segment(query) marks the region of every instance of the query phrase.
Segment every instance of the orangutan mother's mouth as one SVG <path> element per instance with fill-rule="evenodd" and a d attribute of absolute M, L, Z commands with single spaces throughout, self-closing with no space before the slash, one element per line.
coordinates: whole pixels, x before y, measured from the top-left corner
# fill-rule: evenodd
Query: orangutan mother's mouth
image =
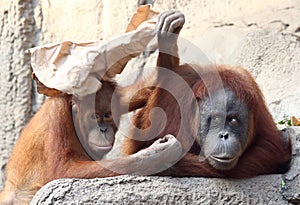
<path fill-rule="evenodd" d="M 215 161 L 222 163 L 231 163 L 236 160 L 236 157 L 228 156 L 221 156 L 213 155 L 209 155 L 209 157 Z"/>

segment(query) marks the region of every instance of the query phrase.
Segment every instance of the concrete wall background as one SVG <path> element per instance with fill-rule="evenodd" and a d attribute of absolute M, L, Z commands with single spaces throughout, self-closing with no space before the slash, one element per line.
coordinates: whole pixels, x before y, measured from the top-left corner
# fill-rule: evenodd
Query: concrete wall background
<path fill-rule="evenodd" d="M 285 115 L 295 115 L 300 117 L 300 36 L 300 0 L 268 0 L 264 1 L 256 0 L 241 1 L 237 0 L 165 0 L 155 0 L 154 9 L 161 11 L 174 8 L 181 10 L 186 16 L 186 24 L 181 34 L 182 37 L 191 41 L 202 49 L 213 63 L 225 63 L 238 64 L 246 67 L 253 73 L 262 89 L 275 120 L 279 120 Z M 137 6 L 137 1 L 131 0 L 77 0 L 71 1 L 49 0 L 0 0 L 0 89 L 0 166 L 1 170 L 0 177 L 4 178 L 3 171 L 12 147 L 22 128 L 39 107 L 43 100 L 43 96 L 36 94 L 31 78 L 30 57 L 25 51 L 29 48 L 47 43 L 65 40 L 84 41 L 99 39 L 109 39 L 124 32 L 127 23 Z M 139 67 L 144 64 L 139 61 L 132 63 L 132 67 Z"/>

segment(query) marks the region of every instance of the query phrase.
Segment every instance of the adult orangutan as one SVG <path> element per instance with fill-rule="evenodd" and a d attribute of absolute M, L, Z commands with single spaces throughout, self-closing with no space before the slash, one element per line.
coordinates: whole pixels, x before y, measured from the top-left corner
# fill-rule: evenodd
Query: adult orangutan
<path fill-rule="evenodd" d="M 146 174 L 150 171 L 161 170 L 162 164 L 169 163 L 178 160 L 182 153 L 182 149 L 180 144 L 172 135 L 166 135 L 163 139 L 159 139 L 149 147 L 132 155 L 116 159 L 108 160 L 100 160 L 112 147 L 119 122 L 120 115 L 126 112 L 131 111 L 143 106 L 145 104 L 152 89 L 148 88 L 141 89 L 139 88 L 147 86 L 149 79 L 143 80 L 127 87 L 120 87 L 112 80 L 107 79 L 112 76 L 111 70 L 108 70 L 109 74 L 101 80 L 102 85 L 101 89 L 94 94 L 79 98 L 74 96 L 65 94 L 55 89 L 50 89 L 46 87 L 34 77 L 37 81 L 38 91 L 50 96 L 22 131 L 20 136 L 12 152 L 6 168 L 6 179 L 5 186 L 0 195 L 0 204 L 28 204 L 37 190 L 47 183 L 55 179 L 64 178 L 90 178 L 116 176 L 122 174 Z M 123 107 L 130 102 L 130 106 L 124 111 Z M 111 103 L 113 94 L 115 95 L 114 103 Z"/>
<path fill-rule="evenodd" d="M 157 87 L 151 94 L 145 106 L 135 115 L 133 131 L 125 140 L 123 150 L 124 154 L 132 154 L 150 145 L 157 139 L 167 134 L 172 134 L 181 142 L 185 153 L 182 159 L 172 166 L 158 175 L 243 178 L 261 174 L 282 173 L 288 169 L 291 158 L 291 148 L 290 139 L 285 139 L 277 128 L 265 104 L 263 96 L 257 84 L 249 72 L 243 68 L 224 65 L 218 65 L 211 67 L 187 64 L 179 65 L 179 59 L 177 55 L 177 36 L 184 23 L 184 16 L 178 11 L 170 11 L 160 15 L 157 28 L 158 32 L 159 54 L 157 64 L 158 72 Z M 164 111 L 165 118 L 162 114 L 152 117 L 151 123 L 149 119 L 153 108 L 159 108 Z M 155 130 L 162 130 L 159 134 L 155 135 Z M 139 135 L 142 129 L 144 135 Z M 161 124 L 166 125 L 162 129 Z"/>

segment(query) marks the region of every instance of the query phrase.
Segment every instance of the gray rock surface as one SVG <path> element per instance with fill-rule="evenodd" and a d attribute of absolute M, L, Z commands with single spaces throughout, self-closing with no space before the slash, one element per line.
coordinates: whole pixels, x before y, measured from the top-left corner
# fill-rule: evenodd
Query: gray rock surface
<path fill-rule="evenodd" d="M 293 159 L 291 168 L 290 169 L 284 176 L 285 186 L 283 190 L 283 194 L 284 198 L 296 204 L 300 204 L 300 127 L 293 127 L 291 128 L 287 128 L 284 133 L 290 136 L 291 136 L 292 144 L 293 145 L 292 154 Z"/>
<path fill-rule="evenodd" d="M 264 175 L 249 179 L 236 180 L 232 179 L 216 179 L 196 177 L 184 178 L 161 177 L 123 176 L 107 178 L 93 179 L 61 179 L 50 182 L 39 190 L 33 199 L 31 204 L 44 204 L 42 205 L 59 204 L 181 204 L 226 204 L 230 205 L 241 204 L 273 205 L 300 204 L 300 127 L 287 128 L 283 133 L 291 137 L 293 144 L 293 159 L 290 170 L 285 175 Z"/>
<path fill-rule="evenodd" d="M 209 179 L 201 178 L 180 178 L 124 176 L 110 178 L 86 180 L 82 179 L 64 179 L 52 182 L 43 187 L 37 194 L 31 204 L 44 204 L 42 205 L 59 204 L 150 204 L 176 204 L 180 205 L 199 204 L 268 204 L 280 205 L 288 204 L 281 194 L 281 183 L 282 177 L 279 175 L 270 175 L 268 176 L 262 176 L 248 180 Z"/>

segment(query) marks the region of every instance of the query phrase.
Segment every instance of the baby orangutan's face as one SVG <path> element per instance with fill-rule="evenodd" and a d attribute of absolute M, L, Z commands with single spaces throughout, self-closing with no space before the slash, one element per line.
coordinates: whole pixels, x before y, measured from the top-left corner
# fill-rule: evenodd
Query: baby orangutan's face
<path fill-rule="evenodd" d="M 117 127 L 113 120 L 111 108 L 111 100 L 114 89 L 110 86 L 104 83 L 99 91 L 94 95 L 89 95 L 79 100 L 74 98 L 72 108 L 73 114 L 73 118 L 76 131 L 78 137 L 83 147 L 88 155 L 94 160 L 98 160 L 102 159 L 104 155 L 108 153 L 112 148 L 115 139 L 115 135 L 117 131 Z"/>

